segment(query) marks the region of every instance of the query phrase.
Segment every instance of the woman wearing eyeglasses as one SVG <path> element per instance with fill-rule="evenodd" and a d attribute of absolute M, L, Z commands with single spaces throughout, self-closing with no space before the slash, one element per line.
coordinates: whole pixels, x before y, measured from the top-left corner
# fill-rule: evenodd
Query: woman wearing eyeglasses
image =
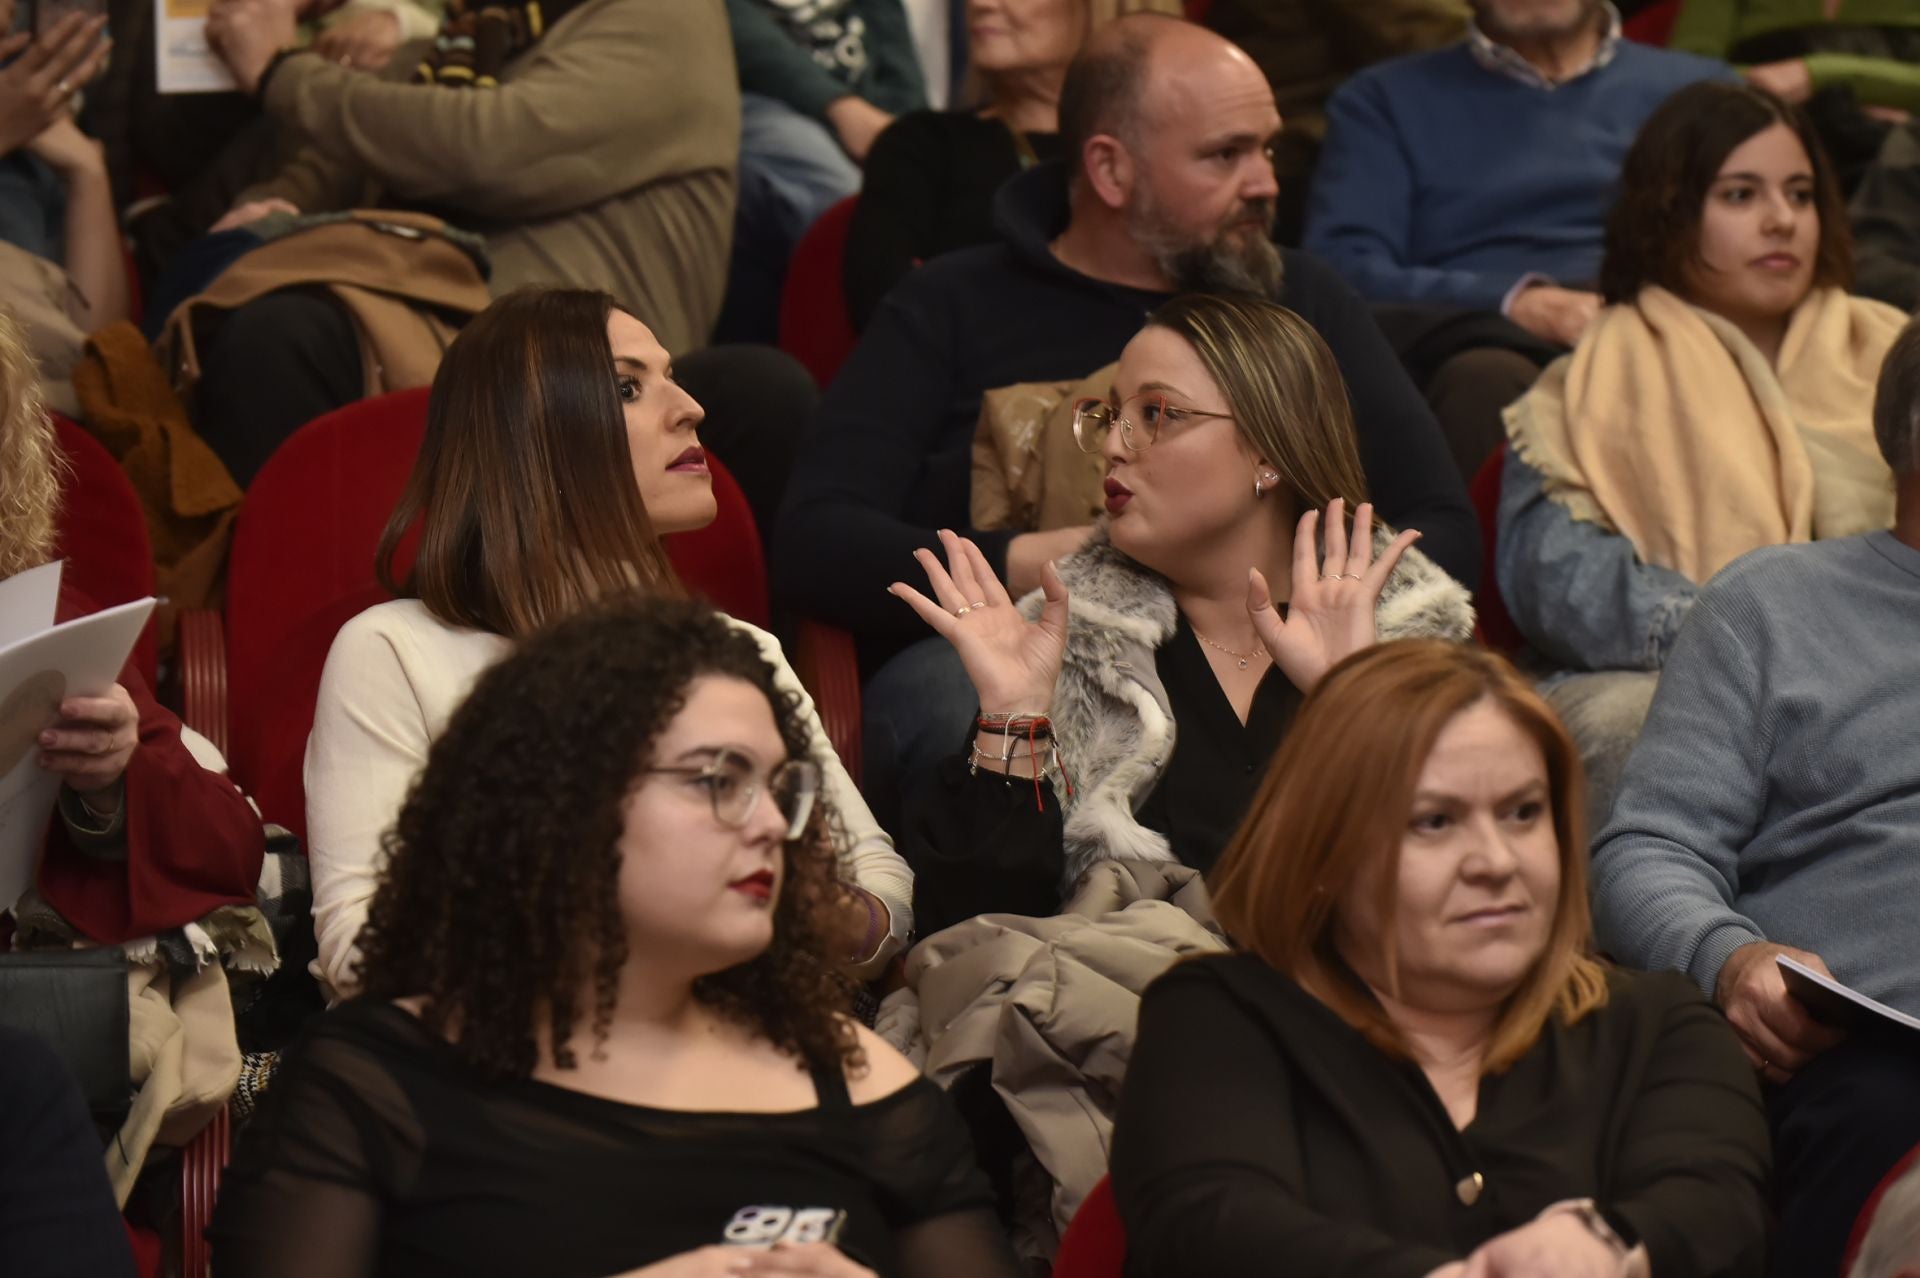
<path fill-rule="evenodd" d="M 500 298 L 466 327 L 448 349 L 432 387 L 423 448 L 376 557 L 383 582 L 398 598 L 358 614 L 341 629 L 327 658 L 306 757 L 305 780 L 318 957 L 316 973 L 336 997 L 355 990 L 356 943 L 384 861 L 381 844 L 433 742 L 476 678 L 530 633 L 609 596 L 632 592 L 673 598 L 683 594 L 656 535 L 701 528 L 716 516 L 710 474 L 697 433 L 703 410 L 672 378 L 670 357 L 644 325 L 602 293 L 534 288 Z M 733 620 L 754 638 L 812 730 L 810 752 L 843 823 L 842 873 L 859 889 L 844 907 L 835 943 L 858 976 L 875 975 L 911 932 L 911 875 L 843 769 L 774 636 Z M 404 578 L 395 569 L 402 542 L 418 521 L 418 553 Z M 609 699 L 632 694 L 609 678 L 601 686 Z"/>
<path fill-rule="evenodd" d="M 1421 636 L 1467 639 L 1474 623 L 1467 592 L 1411 546 L 1418 534 L 1391 535 L 1372 521 L 1345 386 L 1325 342 L 1293 312 L 1259 299 L 1194 295 L 1165 304 L 1123 351 L 1110 397 L 1076 406 L 1075 441 L 1106 460 L 1106 520 L 1087 548 L 1046 572 L 1044 590 L 1015 605 L 972 542 L 943 532 L 947 563 L 920 551 L 933 597 L 898 582 L 891 589 L 955 646 L 980 700 L 978 730 L 912 797 L 903 841 L 916 874 L 916 907 L 923 934 L 985 911 L 1048 915 L 1091 864 L 1108 859 L 1176 860 L 1205 871 L 1237 825 L 1304 692 L 1335 661 L 1382 638 Z"/>
<path fill-rule="evenodd" d="M 318 1018 L 284 1063 L 226 1172 L 211 1235 L 219 1278 L 541 1275 L 550 1278 L 1010 1278 L 1014 1271 L 965 1133 L 945 1096 L 880 1039 L 839 1013 L 847 990 L 835 948 L 844 903 L 833 830 L 838 819 L 812 750 L 816 727 L 750 632 L 696 603 L 655 600 L 573 617 L 529 638 L 486 672 L 437 737 L 389 841 L 390 861 L 363 937 L 362 995 Z"/>

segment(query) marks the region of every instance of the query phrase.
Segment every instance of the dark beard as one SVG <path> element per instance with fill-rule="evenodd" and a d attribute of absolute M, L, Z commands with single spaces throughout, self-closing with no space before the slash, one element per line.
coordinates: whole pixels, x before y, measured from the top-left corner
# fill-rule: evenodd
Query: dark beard
<path fill-rule="evenodd" d="M 1247 236 L 1239 243 L 1225 230 L 1208 240 L 1196 242 L 1170 230 L 1151 201 L 1138 210 L 1133 235 L 1180 292 L 1255 295 L 1269 300 L 1276 299 L 1283 283 L 1283 258 L 1269 236 L 1274 216 L 1273 200 L 1250 201 L 1243 214 L 1257 220 L 1265 231 Z"/>

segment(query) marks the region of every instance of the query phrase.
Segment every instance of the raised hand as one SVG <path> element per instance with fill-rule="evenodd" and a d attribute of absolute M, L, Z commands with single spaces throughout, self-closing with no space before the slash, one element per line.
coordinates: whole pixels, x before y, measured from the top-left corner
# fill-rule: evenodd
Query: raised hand
<path fill-rule="evenodd" d="M 1295 532 L 1291 600 L 1284 620 L 1273 604 L 1267 582 L 1257 568 L 1249 571 L 1248 609 L 1255 629 L 1276 665 L 1302 692 L 1309 690 L 1332 664 L 1376 642 L 1375 610 L 1381 592 L 1404 551 L 1421 537 L 1417 531 L 1401 532 L 1376 560 L 1372 552 L 1372 504 L 1362 502 L 1356 513 L 1350 548 L 1342 499 L 1336 498 L 1327 507 L 1324 563 L 1316 563 L 1316 533 L 1321 513 L 1311 510 L 1303 515 Z"/>
<path fill-rule="evenodd" d="M 899 581 L 888 587 L 956 649 L 974 686 L 983 713 L 1045 715 L 1050 704 L 1063 659 L 1067 629 L 1067 591 L 1050 561 L 1041 572 L 1045 604 L 1038 622 L 1026 622 L 976 545 L 946 529 L 938 534 L 948 559 L 945 567 L 929 549 L 917 550 L 914 555 L 926 572 L 934 599 Z"/>
<path fill-rule="evenodd" d="M 0 152 L 10 152 L 46 131 L 70 106 L 74 93 L 93 79 L 106 62 L 110 46 L 104 38 L 106 15 L 91 17 L 78 11 L 67 13 L 36 38 L 23 31 L 0 40 L 0 61 L 11 59 L 0 72 Z"/>

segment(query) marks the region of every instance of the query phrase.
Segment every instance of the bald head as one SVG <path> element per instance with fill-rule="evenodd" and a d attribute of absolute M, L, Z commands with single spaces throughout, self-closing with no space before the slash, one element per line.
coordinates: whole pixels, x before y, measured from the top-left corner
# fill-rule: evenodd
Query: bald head
<path fill-rule="evenodd" d="M 1198 25 L 1167 14 L 1144 12 L 1121 16 L 1096 30 L 1068 68 L 1059 105 L 1059 128 L 1063 151 L 1077 172 L 1083 162 L 1086 142 L 1099 135 L 1113 136 L 1137 150 L 1143 135 L 1168 115 L 1168 108 L 1186 104 L 1167 100 L 1188 98 L 1193 84 L 1224 75 L 1272 98 L 1263 75 L 1247 55 L 1229 41 Z"/>

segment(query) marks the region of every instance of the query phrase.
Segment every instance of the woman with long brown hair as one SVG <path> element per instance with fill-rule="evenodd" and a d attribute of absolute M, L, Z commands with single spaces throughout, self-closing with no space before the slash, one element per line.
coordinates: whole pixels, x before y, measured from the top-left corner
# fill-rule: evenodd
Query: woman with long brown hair
<path fill-rule="evenodd" d="M 211 1235 L 221 1278 L 366 1278 L 370 1275 L 541 1275 L 560 1278 L 1010 1278 L 1013 1268 L 965 1135 L 945 1096 L 884 1042 L 841 1012 L 848 991 L 836 940 L 843 901 L 832 807 L 812 745 L 818 728 L 749 632 L 700 604 L 655 599 L 571 617 L 525 640 L 484 674 L 441 732 L 386 844 L 390 860 L 364 936 L 359 997 L 320 1016 L 285 1061 L 228 1169 Z"/>
<path fill-rule="evenodd" d="M 438 734 L 477 676 L 534 631 L 606 598 L 633 593 L 674 598 L 682 594 L 657 535 L 702 527 L 716 516 L 710 474 L 698 434 L 702 409 L 673 379 L 670 358 L 647 327 L 602 292 L 545 288 L 509 294 L 480 314 L 449 347 L 433 384 L 423 449 L 377 555 L 383 579 L 399 598 L 366 611 L 344 625 L 328 657 L 305 763 L 319 975 L 336 996 L 352 991 L 355 947 L 383 860 L 380 843 Z M 848 778 L 774 637 L 736 620 L 756 641 L 813 728 L 812 752 L 844 825 L 843 870 L 857 888 L 844 908 L 840 945 L 860 974 L 874 974 L 911 934 L 910 875 Z M 395 558 L 416 519 L 420 527 L 417 556 L 403 576 Z"/>
<path fill-rule="evenodd" d="M 1768 1139 L 1756 1083 L 1729 1028 L 1683 976 L 1633 974 L 1606 967 L 1591 955 L 1581 764 L 1566 730 L 1505 660 L 1478 648 L 1408 640 L 1375 646 L 1335 666 L 1309 695 L 1244 822 L 1209 878 L 1216 914 L 1240 951 L 1178 965 L 1148 990 L 1116 1124 L 1112 1177 L 1130 1243 L 1130 1275 L 1266 1275 L 1280 1258 L 1300 1273 L 1678 1278 L 1759 1274 L 1765 1249 Z"/>
<path fill-rule="evenodd" d="M 1109 395 L 1077 404 L 1073 430 L 1082 448 L 1105 459 L 1106 517 L 1087 548 L 1047 572 L 1045 587 L 1016 606 L 973 542 L 942 532 L 949 563 L 919 551 L 934 597 L 897 582 L 892 590 L 955 647 L 979 698 L 979 731 L 965 751 L 923 781 L 904 830 L 925 931 L 986 911 L 1048 915 L 1093 862 L 1112 859 L 1175 860 L 1205 871 L 1220 853 L 1304 692 L 1334 660 L 1384 634 L 1468 638 L 1473 622 L 1466 591 L 1411 546 L 1416 534 L 1375 533 L 1345 386 L 1329 349 L 1309 324 L 1281 306 L 1251 297 L 1188 295 L 1162 306 L 1123 351 Z"/>

